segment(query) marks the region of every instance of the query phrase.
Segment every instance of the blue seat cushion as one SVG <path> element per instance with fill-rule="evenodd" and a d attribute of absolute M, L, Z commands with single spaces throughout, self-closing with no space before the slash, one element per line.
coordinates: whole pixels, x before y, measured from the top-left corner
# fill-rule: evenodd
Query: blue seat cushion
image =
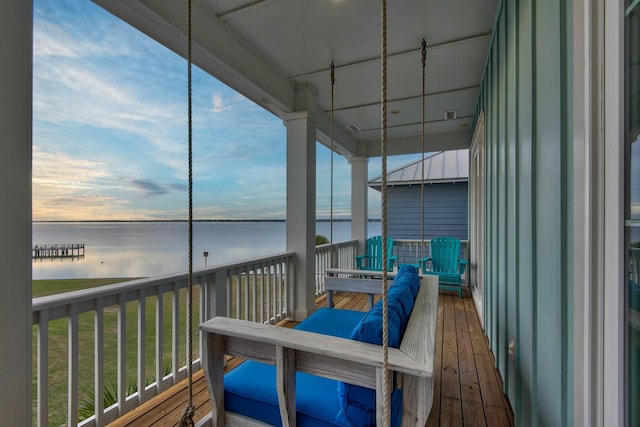
<path fill-rule="evenodd" d="M 296 326 L 295 329 L 320 333 L 327 335 L 343 338 L 349 338 L 354 328 L 367 313 L 362 311 L 347 310 L 331 308 L 321 308 Z"/>
<path fill-rule="evenodd" d="M 275 426 L 282 426 L 281 422 L 276 387 L 276 370 L 274 366 L 252 361 L 247 361 L 225 375 L 225 406 L 226 410 L 247 416 Z M 338 399 L 336 391 L 337 381 L 303 373 L 296 372 L 296 396 L 297 424 L 306 427 L 339 426 L 345 425 L 340 419 Z"/>
<path fill-rule="evenodd" d="M 275 379 L 276 371 L 274 366 L 252 361 L 246 361 L 225 375 L 225 406 L 226 410 L 253 418 L 275 426 L 281 426 Z M 337 393 L 338 381 L 328 379 L 308 374 L 296 372 L 296 396 L 297 424 L 303 427 L 344 426 L 349 425 L 341 412 Z M 326 335 L 348 338 L 355 327 L 365 315 L 366 312 L 323 308 L 312 314 L 309 318 L 297 325 L 296 329 L 322 333 Z M 401 420 L 401 394 L 392 398 L 392 412 L 395 421 L 391 424 L 398 427 Z"/>

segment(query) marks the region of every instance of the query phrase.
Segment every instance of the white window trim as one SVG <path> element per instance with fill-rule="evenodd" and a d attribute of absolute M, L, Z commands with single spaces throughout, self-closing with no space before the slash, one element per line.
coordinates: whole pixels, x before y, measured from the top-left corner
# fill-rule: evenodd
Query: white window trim
<path fill-rule="evenodd" d="M 605 0 L 604 13 L 604 139 L 604 155 L 605 159 L 604 184 L 605 191 L 604 204 L 604 249 L 604 325 L 603 330 L 604 358 L 603 363 L 604 425 L 615 426 L 625 425 L 626 414 L 625 379 L 625 287 L 619 285 L 625 283 L 624 264 L 625 254 L 624 241 L 624 172 L 625 168 L 624 155 L 624 10 L 624 0 Z"/>
<path fill-rule="evenodd" d="M 624 0 L 582 0 L 573 3 L 574 79 L 573 85 L 574 127 L 574 188 L 573 212 L 574 220 L 573 261 L 574 283 L 573 352 L 573 405 L 574 425 L 601 427 L 626 425 L 625 395 L 625 311 L 624 284 L 624 113 L 623 95 L 624 85 Z"/>

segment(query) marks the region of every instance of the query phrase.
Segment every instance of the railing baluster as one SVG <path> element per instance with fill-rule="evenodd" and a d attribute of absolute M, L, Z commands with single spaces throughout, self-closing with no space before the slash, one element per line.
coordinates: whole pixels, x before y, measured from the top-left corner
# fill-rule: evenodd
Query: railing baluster
<path fill-rule="evenodd" d="M 138 397 L 138 404 L 142 404 L 144 402 L 145 378 L 146 363 L 145 359 L 146 341 L 146 292 L 143 290 L 138 290 L 138 308 L 137 331 L 137 381 L 138 385 L 137 389 Z"/>
<path fill-rule="evenodd" d="M 68 319 L 68 413 L 67 417 L 69 425 L 76 425 L 78 420 L 78 360 L 79 356 L 78 341 L 78 308 L 76 303 L 69 306 Z"/>
<path fill-rule="evenodd" d="M 37 328 L 37 423 L 38 427 L 43 427 L 49 425 L 48 417 L 49 379 L 48 372 L 49 362 L 48 364 L 49 320 L 49 310 L 42 310 L 39 314 Z"/>
<path fill-rule="evenodd" d="M 249 270 L 248 266 L 245 265 L 243 269 L 243 288 L 244 292 L 243 305 L 244 312 L 243 313 L 242 319 L 249 320 L 250 308 L 249 303 L 250 297 Z"/>
<path fill-rule="evenodd" d="M 272 287 L 273 279 L 272 281 L 273 273 L 273 264 L 270 264 L 268 271 L 267 281 L 266 296 L 266 322 L 271 323 L 272 314 L 273 310 L 272 301 Z"/>
<path fill-rule="evenodd" d="M 275 322 L 279 321 L 281 314 L 283 310 L 282 297 L 283 293 L 282 292 L 282 284 L 283 276 L 282 271 L 282 266 L 281 262 L 276 263 L 278 273 L 276 277 L 276 289 L 275 291 L 277 296 L 276 303 Z"/>
<path fill-rule="evenodd" d="M 258 272 L 258 268 L 253 264 L 250 274 L 249 278 L 251 281 L 251 285 L 248 286 L 251 290 L 251 306 L 252 310 L 251 317 L 251 321 L 255 322 L 258 317 L 257 315 L 258 307 L 258 288 L 257 290 L 258 282 L 256 276 Z"/>
<path fill-rule="evenodd" d="M 164 318 L 163 314 L 164 308 L 164 300 L 161 286 L 156 287 L 156 305 L 155 326 L 156 330 L 155 339 L 156 375 L 156 392 L 159 393 L 163 390 L 164 370 L 163 343 L 163 322 Z"/>
<path fill-rule="evenodd" d="M 172 365 L 173 381 L 176 383 L 180 366 L 179 351 L 180 335 L 179 316 L 180 302 L 179 289 L 177 283 L 174 281 L 172 288 L 173 288 L 172 295 Z"/>
<path fill-rule="evenodd" d="M 95 423 L 99 426 L 104 425 L 104 341 L 104 319 L 103 300 L 99 298 L 95 302 L 94 325 L 94 391 Z"/>
<path fill-rule="evenodd" d="M 233 307 L 234 317 L 238 319 L 240 316 L 240 306 L 241 296 L 240 277 L 237 269 L 233 269 L 231 273 L 230 290 L 229 294 L 229 298 L 233 299 L 235 296 L 235 307 Z"/>
<path fill-rule="evenodd" d="M 233 278 L 230 271 L 228 270 L 226 274 L 226 281 L 225 285 L 227 289 L 227 301 L 226 305 L 227 309 L 227 316 L 232 317 L 233 317 L 233 307 L 232 303 L 233 287 Z"/>
<path fill-rule="evenodd" d="M 126 298 L 124 293 L 120 293 L 118 297 L 117 336 L 118 344 L 117 354 L 118 360 L 117 396 L 118 402 L 118 415 L 121 416 L 124 414 L 127 394 L 126 373 Z"/>

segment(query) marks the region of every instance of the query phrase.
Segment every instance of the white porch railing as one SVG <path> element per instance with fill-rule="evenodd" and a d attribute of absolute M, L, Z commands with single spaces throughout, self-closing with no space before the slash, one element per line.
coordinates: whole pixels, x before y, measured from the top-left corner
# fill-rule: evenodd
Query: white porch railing
<path fill-rule="evenodd" d="M 35 409 L 37 426 L 45 426 L 51 423 L 88 426 L 105 425 L 175 384 L 186 377 L 186 302 L 187 273 L 135 280 L 112 285 L 33 299 L 33 318 L 35 341 L 36 396 Z M 286 317 L 288 295 L 294 285 L 288 278 L 293 278 L 294 253 L 286 253 L 229 265 L 206 268 L 194 271 L 194 336 L 200 322 L 219 314 L 265 323 L 275 323 Z M 66 418 L 61 422 L 50 420 L 49 396 L 56 382 L 50 369 L 62 358 L 62 373 L 56 373 L 57 383 L 63 382 L 66 374 L 67 388 L 57 393 L 66 393 Z M 93 414 L 84 420 L 79 419 L 78 410 L 81 405 L 81 383 L 85 394 L 90 389 L 95 396 Z M 104 409 L 104 387 L 111 383 L 117 384 L 117 402 Z M 193 342 L 194 370 L 200 368 L 200 340 L 196 338 Z M 63 335 L 63 339 L 51 339 L 54 328 Z M 127 393 L 128 385 L 133 382 L 137 391 Z M 110 375 L 105 375 L 106 367 L 116 366 Z M 55 402 L 58 408 L 64 406 L 64 402 Z"/>
<path fill-rule="evenodd" d="M 422 240 L 418 239 L 394 239 L 393 253 L 397 258 L 396 265 L 407 264 L 418 264 L 419 260 L 424 257 L 428 257 L 430 253 L 430 240 L 424 240 L 424 254 L 423 256 Z M 469 240 L 461 240 L 460 257 L 467 260 L 469 263 Z M 469 282 L 468 278 L 469 268 L 466 268 L 463 280 L 467 285 Z"/>
<path fill-rule="evenodd" d="M 358 255 L 357 250 L 357 240 L 348 241 L 333 244 L 333 251 L 335 256 L 333 266 L 331 262 L 331 244 L 325 244 L 316 246 L 316 265 L 315 296 L 318 297 L 325 294 L 325 274 L 326 269 L 331 267 L 345 269 L 355 269 L 355 256 Z"/>

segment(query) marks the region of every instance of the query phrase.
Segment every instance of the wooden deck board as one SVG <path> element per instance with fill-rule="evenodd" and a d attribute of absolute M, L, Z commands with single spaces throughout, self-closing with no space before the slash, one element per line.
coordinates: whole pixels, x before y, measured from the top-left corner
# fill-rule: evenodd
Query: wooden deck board
<path fill-rule="evenodd" d="M 513 427 L 513 414 L 507 398 L 502 391 L 500 375 L 492 363 L 492 356 L 471 298 L 460 299 L 450 293 L 441 293 L 439 302 L 435 360 L 434 395 L 432 409 L 426 425 L 430 427 L 447 426 Z M 178 426 L 187 401 L 187 384 L 185 380 L 111 424 L 110 427 L 131 426 L 150 426 L 159 427 Z M 196 422 L 211 410 L 204 374 L 200 371 L 194 374 L 193 399 L 196 410 Z M 368 300 L 366 296 L 347 292 L 335 292 L 334 297 L 335 307 L 354 310 L 368 310 Z M 326 298 L 317 299 L 318 306 L 326 306 Z M 292 327 L 296 322 L 289 322 L 283 326 Z M 236 366 L 237 362 L 229 364 L 228 368 Z"/>

